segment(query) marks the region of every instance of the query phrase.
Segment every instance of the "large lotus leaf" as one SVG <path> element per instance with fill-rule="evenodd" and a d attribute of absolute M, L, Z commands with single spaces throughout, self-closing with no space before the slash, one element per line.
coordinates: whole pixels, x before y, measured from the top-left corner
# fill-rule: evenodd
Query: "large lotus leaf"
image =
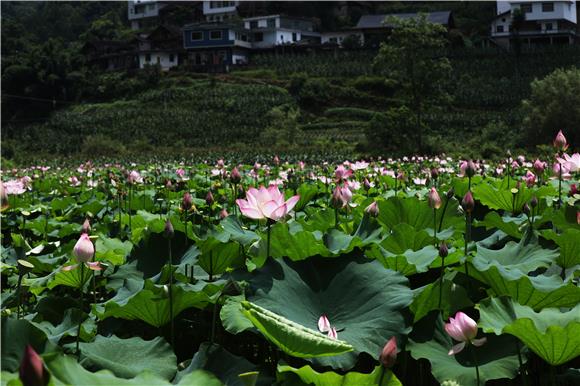
<path fill-rule="evenodd" d="M 80 343 L 79 348 L 81 353 L 80 358 L 80 364 L 84 367 L 94 371 L 104 369 L 112 371 L 117 377 L 126 378 L 132 378 L 147 370 L 153 369 L 158 376 L 169 381 L 175 376 L 177 366 L 176 357 L 171 347 L 163 338 L 159 337 L 149 341 L 144 340 L 139 337 L 124 339 L 119 338 L 114 335 L 109 337 L 98 335 L 92 343 Z"/>
<path fill-rule="evenodd" d="M 330 253 L 324 244 L 322 232 L 313 232 L 305 231 L 299 223 L 294 221 L 290 223 L 278 223 L 271 227 L 270 256 L 276 258 L 287 257 L 293 260 L 303 260 L 316 255 L 323 255 L 328 256 Z M 263 260 L 266 256 L 267 238 L 265 234 L 259 244 L 259 249 L 257 253 L 258 261 L 257 265 L 260 266 Z"/>
<path fill-rule="evenodd" d="M 78 309 L 70 309 L 70 308 L 65 311 L 61 324 L 54 325 L 48 321 L 36 322 L 32 321 L 31 323 L 44 332 L 48 340 L 54 344 L 58 344 L 61 338 L 68 336 L 76 337 L 77 335 L 79 319 L 82 317 L 81 337 L 82 340 L 87 341 L 91 340 L 96 334 L 97 327 L 95 322 L 92 318 L 87 318 L 86 314 L 82 313 L 82 315 Z"/>
<path fill-rule="evenodd" d="M 116 238 L 109 238 L 100 233 L 95 245 L 95 252 L 96 260 L 104 260 L 109 262 L 114 265 L 122 265 L 125 261 L 126 257 L 129 256 L 133 248 L 133 244 L 129 241 L 122 241 Z"/>
<path fill-rule="evenodd" d="M 477 221 L 474 225 L 478 227 L 483 225 L 487 230 L 492 229 L 498 229 L 515 238 L 520 239 L 522 236 L 522 232 L 521 228 L 522 224 L 527 224 L 527 217 L 523 214 L 516 217 L 512 217 L 507 215 L 501 216 L 498 212 L 492 211 L 485 216 L 483 221 Z"/>
<path fill-rule="evenodd" d="M 249 245 L 259 239 L 259 236 L 254 232 L 243 229 L 242 225 L 239 220 L 236 216 L 229 216 L 222 220 L 220 224 L 224 232 L 229 235 L 229 239 L 233 240 L 244 245 Z"/>
<path fill-rule="evenodd" d="M 292 262 L 287 259 L 279 260 L 270 259 L 265 266 L 255 272 L 248 278 L 250 285 L 250 292 L 247 296 L 248 300 L 307 328 L 316 329 L 320 315 L 327 314 L 331 324 L 339 330 L 338 338 L 347 342 L 355 348 L 354 352 L 338 356 L 312 359 L 313 363 L 336 368 L 348 369 L 353 366 L 359 353 L 364 351 L 375 358 L 390 337 L 405 335 L 408 331 L 402 311 L 412 302 L 412 294 L 405 277 L 393 271 L 384 269 L 378 261 L 356 260 L 345 256 L 338 258 L 311 258 L 306 261 Z"/>
<path fill-rule="evenodd" d="M 529 189 L 522 185 L 516 194 L 513 194 L 511 190 L 505 187 L 503 188 L 497 188 L 489 184 L 479 184 L 472 188 L 473 194 L 475 199 L 480 201 L 484 205 L 492 209 L 498 209 L 514 213 L 520 213 L 524 204 L 530 201 L 533 195 L 539 199 L 553 192 L 553 188 L 544 186 L 538 189 Z"/>
<path fill-rule="evenodd" d="M 46 358 L 45 362 L 52 375 L 52 381 L 55 386 L 67 385 L 73 386 L 80 385 L 103 386 L 119 385 L 120 386 L 142 386 L 146 385 L 167 386 L 172 386 L 172 383 L 157 376 L 155 368 L 146 369 L 135 377 L 130 379 L 120 378 L 116 376 L 110 371 L 106 370 L 102 370 L 95 372 L 88 371 L 78 363 L 76 358 L 69 356 L 58 356 L 56 357 Z M 182 378 L 178 385 L 183 386 L 220 386 L 223 384 L 212 375 L 201 370 L 197 370 L 189 374 Z"/>
<path fill-rule="evenodd" d="M 580 287 L 570 282 L 563 282 L 561 278 L 557 276 L 548 276 L 544 275 L 534 276 L 529 276 L 519 271 L 508 271 L 492 266 L 486 271 L 478 271 L 474 269 L 469 269 L 469 274 L 476 279 L 488 284 L 495 295 L 507 295 L 511 297 L 520 304 L 529 306 L 536 310 L 539 310 L 546 307 L 572 307 L 580 302 Z"/>
<path fill-rule="evenodd" d="M 307 216 L 297 218 L 297 221 L 301 223 L 303 227 L 303 229 L 312 232 L 316 231 L 325 232 L 329 229 L 335 226 L 335 213 L 334 209 L 330 208 L 323 209 L 315 208 L 310 208 L 308 207 L 304 210 L 307 212 Z"/>
<path fill-rule="evenodd" d="M 444 277 L 441 292 L 440 291 L 441 284 L 440 279 L 434 282 L 420 288 L 414 289 L 415 297 L 409 309 L 414 313 L 414 322 L 423 318 L 430 312 L 437 309 L 441 309 L 442 313 L 445 317 L 452 315 L 458 310 L 470 307 L 473 305 L 465 289 L 461 286 L 454 283 L 446 277 Z M 441 303 L 439 300 L 441 294 Z"/>
<path fill-rule="evenodd" d="M 417 230 L 410 225 L 405 223 L 401 223 L 394 226 L 391 233 L 380 245 L 387 251 L 391 253 L 400 255 L 409 250 L 416 251 L 432 244 L 433 238 L 424 230 Z"/>
<path fill-rule="evenodd" d="M 241 302 L 245 300 L 245 296 L 241 295 L 239 296 L 234 296 L 228 297 L 220 311 L 220 319 L 225 330 L 233 334 L 237 334 L 243 331 L 253 328 L 252 322 L 242 313 Z"/>
<path fill-rule="evenodd" d="M 55 278 L 49 281 L 46 287 L 49 289 L 51 289 L 61 285 L 75 288 L 79 288 L 81 285 L 85 286 L 93 274 L 93 271 L 85 267 L 81 268 L 79 263 L 77 267 L 68 271 L 65 271 L 61 269 L 55 272 L 54 276 L 48 275 Z M 67 266 L 72 265 L 76 262 L 70 261 L 64 265 Z"/>
<path fill-rule="evenodd" d="M 547 231 L 542 234 L 545 238 L 554 240 L 560 249 L 560 255 L 557 261 L 560 266 L 566 269 L 580 264 L 580 230 L 570 228 L 565 230 L 562 234 L 557 234 L 551 230 Z"/>
<path fill-rule="evenodd" d="M 175 381 L 179 381 L 189 374 L 196 371 L 203 370 L 207 371 L 216 376 L 224 384 L 228 386 L 243 386 L 245 385 L 239 376 L 241 374 L 256 370 L 257 366 L 253 364 L 244 358 L 232 354 L 217 344 L 211 344 L 206 342 L 201 344 L 198 351 L 194 356 L 189 366 L 177 375 Z"/>
<path fill-rule="evenodd" d="M 168 294 L 162 286 L 153 284 L 150 280 L 146 280 L 144 288 L 135 293 L 133 289 L 128 289 L 120 296 L 121 290 L 116 297 L 95 308 L 96 313 L 101 320 L 110 317 L 115 317 L 130 320 L 141 320 L 155 327 L 159 327 L 168 323 L 171 319 Z M 203 308 L 211 301 L 210 297 L 219 289 L 214 285 L 203 282 L 199 282 L 194 285 L 190 284 L 174 284 L 172 289 L 173 299 L 173 318 L 185 309 L 193 307 L 198 308 Z"/>
<path fill-rule="evenodd" d="M 482 302 L 479 307 L 481 317 L 480 325 L 484 330 L 498 334 L 507 333 L 516 336 L 538 355 L 552 365 L 560 365 L 580 355 L 580 304 L 566 313 L 556 308 L 546 308 L 539 312 L 535 312 L 532 308 L 518 304 L 509 298 L 492 298 Z"/>
<path fill-rule="evenodd" d="M 351 351 L 353 350 L 352 346 L 345 342 L 337 339 L 333 339 L 319 332 L 301 325 L 261 307 L 246 301 L 241 301 L 242 312 L 259 331 L 284 352 L 294 357 L 307 358 L 336 355 Z"/>
<path fill-rule="evenodd" d="M 343 375 L 331 371 L 322 373 L 316 371 L 309 366 L 304 366 L 300 368 L 296 368 L 283 364 L 279 364 L 277 368 L 278 374 L 278 380 L 283 382 L 283 384 L 289 384 L 297 386 L 307 385 L 322 386 L 402 386 L 402 384 L 391 370 L 385 370 L 379 366 L 375 367 L 373 371 L 368 374 L 351 371 Z M 384 370 L 385 374 L 380 376 Z"/>
<path fill-rule="evenodd" d="M 27 320 L 21 319 L 16 319 L 4 317 L 1 324 L 1 369 L 4 371 L 13 372 L 18 370 L 26 346 L 30 344 L 37 352 L 42 353 L 47 349 L 47 338 L 43 332 Z"/>
<path fill-rule="evenodd" d="M 553 263 L 558 255 L 558 251 L 543 248 L 535 242 L 535 238 L 525 237 L 518 243 L 511 241 L 505 244 L 503 248 L 498 250 L 488 249 L 478 244 L 477 252 L 472 261 L 473 266 L 480 272 L 486 271 L 493 267 L 497 267 L 502 274 L 512 271 L 518 271 L 526 274 L 539 268 L 548 266 Z"/>
<path fill-rule="evenodd" d="M 333 254 L 342 254 L 350 252 L 355 248 L 362 248 L 370 244 L 376 243 L 380 242 L 382 227 L 371 217 L 365 214 L 362 218 L 358 228 L 352 236 L 337 229 L 331 229 L 324 237 L 325 243 L 329 251 Z"/>
<path fill-rule="evenodd" d="M 412 357 L 416 359 L 427 359 L 431 364 L 431 370 L 434 377 L 440 382 L 447 380 L 453 380 L 463 386 L 477 386 L 477 381 L 475 364 L 471 350 L 475 350 L 479 368 L 481 384 L 482 386 L 489 380 L 507 378 L 514 378 L 517 374 L 519 365 L 515 342 L 512 337 L 491 335 L 487 336 L 487 341 L 482 347 L 469 346 L 458 354 L 449 356 L 448 352 L 455 343 L 444 330 L 444 322 L 439 314 L 432 313 L 415 325 L 408 346 Z"/>
<path fill-rule="evenodd" d="M 200 249 L 201 253 L 197 258 L 197 264 L 209 274 L 214 275 L 220 275 L 230 268 L 239 268 L 243 265 L 244 260 L 239 244 L 230 242 L 222 242 L 212 237 L 196 243 L 196 247 Z"/>
<path fill-rule="evenodd" d="M 405 223 L 410 225 L 417 230 L 426 229 L 433 229 L 433 211 L 426 202 L 420 200 L 415 197 L 402 198 L 396 197 L 392 197 L 387 200 L 379 202 L 379 213 L 378 220 L 390 229 L 392 229 L 398 224 Z M 445 213 L 441 229 L 444 230 L 450 227 L 461 229 L 464 227 L 464 218 L 457 213 L 458 205 L 458 200 L 452 199 L 449 203 Z M 443 211 L 441 209 L 437 211 L 437 223 L 438 225 Z"/>

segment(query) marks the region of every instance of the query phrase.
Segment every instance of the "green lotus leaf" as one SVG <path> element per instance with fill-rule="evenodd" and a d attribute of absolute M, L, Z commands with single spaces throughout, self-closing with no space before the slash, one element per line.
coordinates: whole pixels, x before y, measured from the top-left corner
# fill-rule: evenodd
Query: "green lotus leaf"
<path fill-rule="evenodd" d="M 29 343 L 39 354 L 46 350 L 50 351 L 53 345 L 47 345 L 47 338 L 43 331 L 38 328 L 32 323 L 24 319 L 18 319 L 3 317 L 1 325 L 1 359 L 2 357 L 1 366 L 2 371 L 14 372 L 19 369 L 21 360 L 26 347 Z"/>
<path fill-rule="evenodd" d="M 235 216 L 229 216 L 222 220 L 220 224 L 224 232 L 229 235 L 229 239 L 233 240 L 242 244 L 243 245 L 249 245 L 259 239 L 259 236 L 254 232 L 243 229 L 239 219 Z"/>
<path fill-rule="evenodd" d="M 178 382 L 185 378 L 188 374 L 202 370 L 206 371 L 214 375 L 224 384 L 230 386 L 244 386 L 243 382 L 238 375 L 256 370 L 257 366 L 253 364 L 244 358 L 232 354 L 219 345 L 206 342 L 200 345 L 199 350 L 195 354 L 188 367 L 177 374 L 174 382 Z"/>
<path fill-rule="evenodd" d="M 134 378 L 146 370 L 154 370 L 156 375 L 165 380 L 171 380 L 175 375 L 177 366 L 176 357 L 170 345 L 161 337 L 148 341 L 144 340 L 139 337 L 124 339 L 119 338 L 114 335 L 107 337 L 97 335 L 93 343 L 80 343 L 79 348 L 81 353 L 79 363 L 84 367 L 93 371 L 105 369 L 110 371 L 118 377 L 123 378 Z"/>
<path fill-rule="evenodd" d="M 570 228 L 565 230 L 562 234 L 557 234 L 551 230 L 543 232 L 542 234 L 546 239 L 554 240 L 560 249 L 560 255 L 557 261 L 560 266 L 566 269 L 573 267 L 580 264 L 580 230 Z"/>
<path fill-rule="evenodd" d="M 76 337 L 77 335 L 79 319 L 82 318 L 81 339 L 85 341 L 91 340 L 96 334 L 97 327 L 95 321 L 83 313 L 81 317 L 79 309 L 70 309 L 70 308 L 65 311 L 61 324 L 54 325 L 48 321 L 36 322 L 31 320 L 31 323 L 44 332 L 48 340 L 54 344 L 57 344 L 63 337 L 70 336 Z"/>
<path fill-rule="evenodd" d="M 247 279 L 250 285 L 249 291 L 246 295 L 248 300 L 281 316 L 310 329 L 317 329 L 318 318 L 324 314 L 328 316 L 330 323 L 339 330 L 338 338 L 347 342 L 354 347 L 354 351 L 339 356 L 310 359 L 315 364 L 344 369 L 352 368 L 359 353 L 365 352 L 375 358 L 392 335 L 400 337 L 409 331 L 402 311 L 412 302 L 412 295 L 407 279 L 399 273 L 383 268 L 378 261 L 371 261 L 344 256 L 339 258 L 311 257 L 307 261 L 293 262 L 287 259 L 279 260 L 270 259 L 262 268 L 255 271 Z"/>
<path fill-rule="evenodd" d="M 351 371 L 343 375 L 330 371 L 321 373 L 316 371 L 307 365 L 300 368 L 296 368 L 283 364 L 279 364 L 277 368 L 278 374 L 278 378 L 285 384 L 289 384 L 299 386 L 303 385 L 326 386 L 402 386 L 402 384 L 391 370 L 384 370 L 385 374 L 381 376 L 383 368 L 378 366 L 369 374 Z"/>
<path fill-rule="evenodd" d="M 471 345 L 456 355 L 448 355 L 449 350 L 455 343 L 444 330 L 444 321 L 438 313 L 432 313 L 414 325 L 408 346 L 412 357 L 416 359 L 427 359 L 431 364 L 431 371 L 434 377 L 440 382 L 447 380 L 454 380 L 462 386 L 477 386 L 477 381 L 475 364 L 471 350 L 475 350 L 479 368 L 481 386 L 490 380 L 507 378 L 512 379 L 517 375 L 519 365 L 516 344 L 512 337 L 488 335 L 486 343 L 481 348 Z"/>
<path fill-rule="evenodd" d="M 133 244 L 129 241 L 122 241 L 116 238 L 108 238 L 101 233 L 96 241 L 95 250 L 96 260 L 104 260 L 109 262 L 114 265 L 123 265 L 127 256 L 129 256 L 133 248 Z"/>
<path fill-rule="evenodd" d="M 553 188 L 545 186 L 537 189 L 529 189 L 522 185 L 516 194 L 513 194 L 507 187 L 497 188 L 490 184 L 478 184 L 472 188 L 474 199 L 478 200 L 484 205 L 491 209 L 502 210 L 513 213 L 520 213 L 524 204 L 529 202 L 533 195 L 534 196 L 539 199 L 552 193 L 553 192 Z"/>
<path fill-rule="evenodd" d="M 254 327 L 252 323 L 243 313 L 242 310 L 241 302 L 245 300 L 245 296 L 241 295 L 237 296 L 228 297 L 220 311 L 220 317 L 223 327 L 229 332 L 233 334 L 237 334 L 243 331 L 250 329 Z"/>
<path fill-rule="evenodd" d="M 305 231 L 298 222 L 293 221 L 289 223 L 278 223 L 271 227 L 271 233 L 270 256 L 278 258 L 283 257 L 287 257 L 293 260 L 303 260 L 316 255 L 323 255 L 328 256 L 330 253 L 322 241 L 322 233 Z M 258 266 L 262 265 L 265 257 L 267 244 L 266 235 L 264 235 L 259 244 L 259 250 L 257 253 L 259 265 Z"/>
<path fill-rule="evenodd" d="M 532 308 L 518 304 L 508 297 L 485 299 L 479 306 L 481 318 L 480 325 L 484 330 L 498 334 L 506 333 L 516 336 L 538 355 L 552 365 L 559 365 L 567 362 L 580 355 L 580 304 L 565 313 L 556 308 L 547 308 L 536 313 Z"/>
<path fill-rule="evenodd" d="M 415 322 L 423 318 L 430 312 L 437 309 L 442 309 L 442 314 L 446 317 L 453 314 L 459 310 L 470 307 L 473 305 L 465 289 L 461 286 L 454 283 L 444 276 L 441 293 L 441 302 L 439 307 L 440 288 L 441 284 L 439 280 L 414 290 L 415 296 L 410 308 L 414 315 Z"/>
<path fill-rule="evenodd" d="M 174 385 L 172 383 L 157 376 L 156 369 L 146 369 L 135 377 L 130 379 L 120 378 L 108 370 L 103 370 L 92 372 L 87 370 L 77 362 L 77 358 L 70 356 L 47 357 L 45 362 L 52 375 L 52 380 L 55 386 L 67 385 L 73 386 L 80 385 L 103 386 L 119 385 L 120 386 L 141 386 L 145 385 L 168 386 Z M 178 385 L 185 386 L 220 386 L 223 384 L 212 375 L 202 370 L 197 370 L 182 378 Z"/>
<path fill-rule="evenodd" d="M 134 287 L 121 289 L 115 297 L 106 302 L 95 307 L 96 314 L 102 320 L 110 317 L 114 317 L 129 320 L 141 320 L 155 327 L 160 327 L 168 323 L 171 319 L 168 294 L 162 286 L 153 284 L 150 280 L 146 280 L 143 289 L 139 289 L 139 283 Z M 215 285 L 199 282 L 194 284 L 173 284 L 173 318 L 187 308 L 204 308 L 211 300 L 211 296 L 220 289 Z"/>
<path fill-rule="evenodd" d="M 347 342 L 336 339 L 332 339 L 317 331 L 302 326 L 266 309 L 246 301 L 241 301 L 243 313 L 259 331 L 284 352 L 295 357 L 308 358 L 337 355 L 354 350 Z"/>
<path fill-rule="evenodd" d="M 558 251 L 543 248 L 537 244 L 535 237 L 525 237 L 518 243 L 511 241 L 507 242 L 503 248 L 496 250 L 486 248 L 478 244 L 476 255 L 473 257 L 472 264 L 479 272 L 488 271 L 491 267 L 497 267 L 502 274 L 512 271 L 518 271 L 526 274 L 539 268 L 548 266 L 553 263 L 558 255 Z"/>
<path fill-rule="evenodd" d="M 496 266 L 491 266 L 487 271 L 478 271 L 472 267 L 469 271 L 470 276 L 489 285 L 493 294 L 499 296 L 506 295 L 511 297 L 520 304 L 529 306 L 536 310 L 540 310 L 546 307 L 572 307 L 580 302 L 580 287 L 570 282 L 563 282 L 561 278 L 557 276 L 548 276 L 544 275 L 534 276 L 528 276 L 519 271 L 508 271 Z"/>
<path fill-rule="evenodd" d="M 230 242 L 226 243 L 222 242 L 212 237 L 205 240 L 197 242 L 195 247 L 199 248 L 201 253 L 197 258 L 195 262 L 197 264 L 205 271 L 213 276 L 223 274 L 227 269 L 234 268 L 239 268 L 243 266 L 244 262 L 243 254 L 241 253 L 239 244 Z"/>
<path fill-rule="evenodd" d="M 484 220 L 475 222 L 475 226 L 485 226 L 486 230 L 493 229 L 498 229 L 511 236 L 517 239 L 521 239 L 522 235 L 522 231 L 520 228 L 523 224 L 527 224 L 527 217 L 523 214 L 519 216 L 515 217 L 505 215 L 502 217 L 498 212 L 492 211 L 485 216 Z"/>

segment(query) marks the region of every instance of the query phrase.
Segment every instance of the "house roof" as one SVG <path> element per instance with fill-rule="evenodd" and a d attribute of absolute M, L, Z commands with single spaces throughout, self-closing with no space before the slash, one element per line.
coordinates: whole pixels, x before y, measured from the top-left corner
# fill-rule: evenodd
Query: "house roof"
<path fill-rule="evenodd" d="M 384 22 L 386 18 L 391 16 L 399 18 L 404 20 L 418 17 L 419 13 L 405 13 L 401 14 L 386 14 L 366 15 L 362 15 L 354 29 L 375 29 L 389 27 L 391 26 Z M 438 11 L 434 12 L 426 13 L 428 22 L 445 25 L 446 26 L 452 24 L 452 11 Z"/>
<path fill-rule="evenodd" d="M 202 22 L 200 23 L 193 23 L 185 25 L 180 30 L 189 30 L 194 29 L 198 30 L 219 29 L 240 29 L 244 26 L 240 23 L 235 23 L 213 22 Z"/>

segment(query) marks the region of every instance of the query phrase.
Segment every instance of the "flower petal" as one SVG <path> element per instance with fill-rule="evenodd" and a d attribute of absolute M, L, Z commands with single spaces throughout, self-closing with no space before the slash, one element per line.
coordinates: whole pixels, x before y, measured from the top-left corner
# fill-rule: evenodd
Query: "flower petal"
<path fill-rule="evenodd" d="M 326 315 L 324 314 L 322 315 L 321 315 L 318 321 L 318 328 L 320 332 L 328 332 L 330 329 L 330 323 Z"/>
<path fill-rule="evenodd" d="M 285 203 L 287 207 L 287 212 L 290 212 L 295 206 L 300 199 L 300 197 L 299 195 L 295 195 L 287 200 L 286 201 Z"/>
<path fill-rule="evenodd" d="M 62 270 L 63 271 L 70 271 L 76 269 L 78 266 L 78 264 L 73 264 L 75 265 L 67 266 L 63 267 Z"/>
<path fill-rule="evenodd" d="M 448 353 L 448 355 L 454 355 L 460 352 L 465 348 L 466 342 L 462 342 L 453 346 L 451 350 Z"/>
<path fill-rule="evenodd" d="M 337 331 L 335 327 L 331 327 L 328 332 L 328 337 L 332 339 L 337 339 Z"/>
<path fill-rule="evenodd" d="M 479 347 L 481 346 L 487 342 L 487 338 L 485 337 L 478 339 L 474 339 L 470 342 L 475 346 Z"/>

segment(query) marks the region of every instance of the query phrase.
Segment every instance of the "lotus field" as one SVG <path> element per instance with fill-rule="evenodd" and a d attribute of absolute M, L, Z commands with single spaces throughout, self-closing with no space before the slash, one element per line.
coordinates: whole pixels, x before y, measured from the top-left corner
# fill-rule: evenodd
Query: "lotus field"
<path fill-rule="evenodd" d="M 277 157 L 266 163 L 250 165 L 220 159 L 199 163 L 108 164 L 87 162 L 71 168 L 38 166 L 2 171 L 2 384 L 13 385 L 413 385 L 578 385 L 580 346 L 580 195 L 577 190 L 580 173 L 580 159 L 560 131 L 553 143 L 553 155 L 539 159 L 513 155 L 500 162 L 418 157 L 321 164 L 290 163 Z"/>

